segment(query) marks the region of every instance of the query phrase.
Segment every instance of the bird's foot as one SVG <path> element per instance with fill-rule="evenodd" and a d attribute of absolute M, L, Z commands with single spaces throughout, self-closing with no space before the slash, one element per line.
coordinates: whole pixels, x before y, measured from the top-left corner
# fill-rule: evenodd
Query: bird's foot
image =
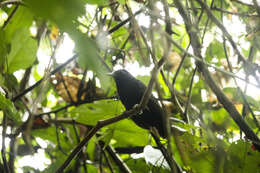
<path fill-rule="evenodd" d="M 133 109 L 139 109 L 140 104 L 139 106 L 139 104 L 135 104 L 133 107 Z M 138 115 L 144 114 L 143 113 L 142 108 L 138 113 Z"/>

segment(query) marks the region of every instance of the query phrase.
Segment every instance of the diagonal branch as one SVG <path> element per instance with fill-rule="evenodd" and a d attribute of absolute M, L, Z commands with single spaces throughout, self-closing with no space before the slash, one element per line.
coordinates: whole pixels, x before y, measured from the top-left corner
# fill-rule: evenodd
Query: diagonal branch
<path fill-rule="evenodd" d="M 97 122 L 96 126 L 93 127 L 85 138 L 78 144 L 76 148 L 73 149 L 73 150 L 66 160 L 59 168 L 56 172 L 57 173 L 62 173 L 64 170 L 78 153 L 79 153 L 86 143 L 102 128 L 106 126 L 117 122 L 127 118 L 140 112 L 140 108 L 138 107 L 136 107 L 128 111 L 126 111 L 122 114 L 118 116 L 116 116 L 112 118 L 104 120 L 101 120 Z"/>
<path fill-rule="evenodd" d="M 206 4 L 200 0 L 196 0 L 206 12 L 208 16 L 222 31 L 225 36 L 228 39 L 236 53 L 238 55 L 239 61 L 243 61 L 241 62 L 245 63 L 247 62 L 243 55 L 242 55 L 238 49 L 238 48 L 235 42 L 232 38 L 232 37 L 228 32 L 224 26 L 214 15 L 211 11 L 207 4 Z"/>
<path fill-rule="evenodd" d="M 3 118 L 2 125 L 3 123 L 2 132 L 2 144 L 1 153 L 3 162 L 4 172 L 9 173 L 10 171 L 10 167 L 9 169 L 8 163 L 6 157 L 6 148 L 5 144 L 6 140 L 6 136 L 7 122 L 7 115 L 5 114 L 7 114 L 5 111 Z"/>
<path fill-rule="evenodd" d="M 109 145 L 105 146 L 105 144 L 103 141 L 99 141 L 99 143 L 103 149 L 105 147 L 106 152 L 107 151 L 110 156 L 114 161 L 119 168 L 121 172 L 127 173 L 131 173 L 131 171 L 128 167 L 123 161 L 118 154 L 117 154 L 115 149 Z"/>
<path fill-rule="evenodd" d="M 140 10 L 139 10 L 134 14 L 123 21 L 109 30 L 108 33 L 108 35 L 111 34 L 117 30 L 131 20 L 131 19 L 139 14 L 145 10 L 142 9 Z"/>
<path fill-rule="evenodd" d="M 27 88 L 22 92 L 18 94 L 14 97 L 13 96 L 12 100 L 14 103 L 15 101 L 23 96 L 36 87 L 42 82 L 48 78 L 47 76 L 47 78 L 45 77 L 44 77 L 31 86 Z M 59 66 L 55 69 L 49 73 L 49 76 L 50 76 L 56 73 L 57 72 L 58 72 L 64 67 L 75 59 L 76 59 L 78 55 L 76 53 L 75 55 L 64 63 Z"/>
<path fill-rule="evenodd" d="M 259 143 L 260 141 L 258 137 L 248 125 L 244 120 L 233 104 L 227 97 L 216 83 L 212 77 L 206 66 L 201 61 L 197 61 L 197 65 L 199 70 L 203 75 L 206 82 L 217 97 L 220 102 L 224 107 L 229 114 L 236 123 L 245 134 L 247 138 L 254 142 Z M 184 8 L 183 5 L 180 0 L 174 0 L 175 3 L 180 13 L 184 20 L 187 32 L 188 32 L 194 52 L 195 55 L 201 59 L 202 59 L 201 50 L 201 44 L 199 40 L 198 33 L 197 31 L 192 24 L 187 12 Z M 201 3 L 203 3 L 199 0 L 196 0 Z M 207 9 L 206 8 L 207 14 L 209 9 Z M 205 5 L 201 7 L 203 7 L 206 5 L 204 4 Z"/>
<path fill-rule="evenodd" d="M 239 79 L 248 83 L 249 84 L 258 88 L 260 88 L 260 85 L 256 84 L 245 79 L 241 77 L 236 75 L 233 73 L 222 69 L 213 65 L 208 63 L 198 56 L 196 55 L 194 55 L 190 53 L 186 50 L 183 48 L 167 34 L 166 33 L 162 33 L 167 36 L 172 44 L 178 49 L 184 53 L 189 57 L 192 58 L 201 63 L 205 65 L 203 66 L 211 67 L 215 69 L 217 71 L 225 74 L 231 77 L 233 77 Z M 173 82 L 175 82 L 174 80 Z M 175 77 L 174 78 L 175 80 Z"/>
<path fill-rule="evenodd" d="M 57 173 L 62 173 L 64 170 L 69 164 L 76 156 L 94 135 L 102 128 L 106 126 L 117 122 L 130 117 L 130 116 L 135 115 L 142 111 L 146 106 L 148 102 L 151 95 L 153 86 L 158 73 L 160 69 L 164 63 L 164 58 L 160 58 L 162 59 L 157 63 L 153 69 L 152 76 L 150 80 L 147 88 L 143 96 L 139 105 L 135 106 L 134 107 L 134 108 L 128 111 L 126 111 L 120 115 L 115 117 L 104 120 L 99 120 L 96 125 L 92 128 L 86 137 L 76 146 L 68 157 L 65 161 L 58 169 L 56 172 Z"/>

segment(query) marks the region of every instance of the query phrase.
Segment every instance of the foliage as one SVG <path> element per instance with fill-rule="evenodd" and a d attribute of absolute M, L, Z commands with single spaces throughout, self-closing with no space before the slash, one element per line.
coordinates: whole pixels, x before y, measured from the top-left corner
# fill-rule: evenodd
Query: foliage
<path fill-rule="evenodd" d="M 183 171 L 196 173 L 243 172 L 253 173 L 260 172 L 260 146 L 259 142 L 260 118 L 259 90 L 260 86 L 259 33 L 259 7 L 255 1 L 225 0 L 206 1 L 198 0 L 181 1 L 130 0 L 109 1 L 105 0 L 41 0 L 6 1 L 0 1 L 0 112 L 2 143 L 0 172 L 16 172 L 20 170 L 27 172 L 55 172 L 64 165 L 63 172 L 130 172 L 175 172 L 168 164 L 174 161 L 168 158 L 173 158 Z M 150 135 L 149 131 L 136 126 L 129 118 L 106 125 L 89 138 L 76 157 L 71 158 L 74 149 L 80 146 L 80 141 L 84 141 L 103 120 L 114 118 L 124 113 L 124 108 L 116 95 L 116 87 L 112 79 L 107 73 L 119 68 L 126 68 L 147 85 L 152 78 L 150 73 L 158 61 L 164 58 L 164 64 L 156 80 L 153 94 L 157 96 L 169 116 L 174 127 L 169 140 L 160 138 L 160 144 Z M 39 157 L 40 152 L 44 153 L 37 162 L 45 167 L 38 168 L 35 163 L 19 164 L 27 155 Z M 65 57 L 71 47 L 63 48 L 69 38 L 75 45 L 70 57 Z M 149 162 L 159 156 L 165 157 L 164 163 Z M 149 149 L 150 155 L 145 152 L 146 146 L 154 146 Z M 168 156 L 163 153 L 164 148 Z M 70 161 L 67 166 L 65 160 Z"/>

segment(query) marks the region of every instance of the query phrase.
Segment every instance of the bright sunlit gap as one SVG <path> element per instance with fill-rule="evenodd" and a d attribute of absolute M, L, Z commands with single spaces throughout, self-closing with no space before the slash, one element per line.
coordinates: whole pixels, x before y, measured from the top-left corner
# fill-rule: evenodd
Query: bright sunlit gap
<path fill-rule="evenodd" d="M 74 55 L 74 50 L 75 44 L 71 39 L 67 33 L 64 33 L 63 36 L 63 41 L 59 48 L 57 49 L 56 56 L 55 58 L 58 64 L 61 64 L 65 62 Z"/>
<path fill-rule="evenodd" d="M 229 33 L 233 36 L 234 41 L 239 43 L 238 47 L 240 48 L 240 52 L 242 52 L 242 48 L 246 50 L 248 50 L 250 49 L 250 45 L 249 41 L 245 40 L 245 38 L 243 37 L 246 32 L 246 25 L 239 20 L 238 16 L 234 16 L 234 14 L 231 19 L 229 19 L 226 17 L 223 18 L 223 25 L 227 28 Z M 253 97 L 254 98 L 258 98 L 260 97 L 260 93 L 259 91 L 260 89 L 250 84 L 248 84 L 246 94 Z M 233 49 L 232 49 L 230 44 L 229 43 L 226 45 L 229 45 L 231 54 L 229 58 L 231 62 L 237 62 L 237 56 Z M 236 79 L 237 82 L 240 88 L 243 89 L 245 88 L 246 82 L 242 80 L 238 79 Z M 243 70 L 241 70 L 235 73 L 236 75 L 245 79 L 245 75 L 246 76 Z M 257 85 L 256 81 L 255 80 L 251 75 L 249 78 L 250 83 L 253 83 Z M 232 80 L 230 84 L 232 87 L 236 87 L 234 80 Z M 217 31 L 218 33 L 222 33 L 218 28 Z M 222 39 L 221 37 L 221 41 L 223 41 Z"/>
<path fill-rule="evenodd" d="M 22 170 L 20 169 L 19 168 L 21 168 L 25 166 L 29 166 L 39 170 L 39 171 L 43 171 L 51 162 L 51 160 L 47 158 L 46 158 L 44 149 L 38 149 L 37 152 L 32 155 L 23 156 L 21 159 L 18 159 L 18 168 L 17 172 L 20 173 L 22 173 Z"/>
<path fill-rule="evenodd" d="M 2 141 L 3 143 L 2 139 L 2 135 L 3 129 L 1 125 L 0 130 L 0 147 L 2 150 Z M 5 138 L 5 147 L 7 148 L 9 146 L 10 142 L 10 138 Z M 9 127 L 7 127 L 6 132 L 6 134 L 10 134 L 11 132 L 11 128 Z M 1 113 L 0 111 L 0 115 L 1 117 Z"/>

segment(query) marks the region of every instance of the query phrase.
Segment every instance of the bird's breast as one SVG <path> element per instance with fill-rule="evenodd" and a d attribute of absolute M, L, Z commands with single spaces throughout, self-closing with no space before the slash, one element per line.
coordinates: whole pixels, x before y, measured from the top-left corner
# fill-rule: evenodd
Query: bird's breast
<path fill-rule="evenodd" d="M 118 91 L 119 97 L 121 101 L 127 110 L 131 109 L 135 105 L 140 103 L 142 97 L 142 93 L 141 95 L 136 92 L 136 90 L 132 88 L 125 87 L 125 88 L 120 87 L 119 89 L 118 87 Z"/>

